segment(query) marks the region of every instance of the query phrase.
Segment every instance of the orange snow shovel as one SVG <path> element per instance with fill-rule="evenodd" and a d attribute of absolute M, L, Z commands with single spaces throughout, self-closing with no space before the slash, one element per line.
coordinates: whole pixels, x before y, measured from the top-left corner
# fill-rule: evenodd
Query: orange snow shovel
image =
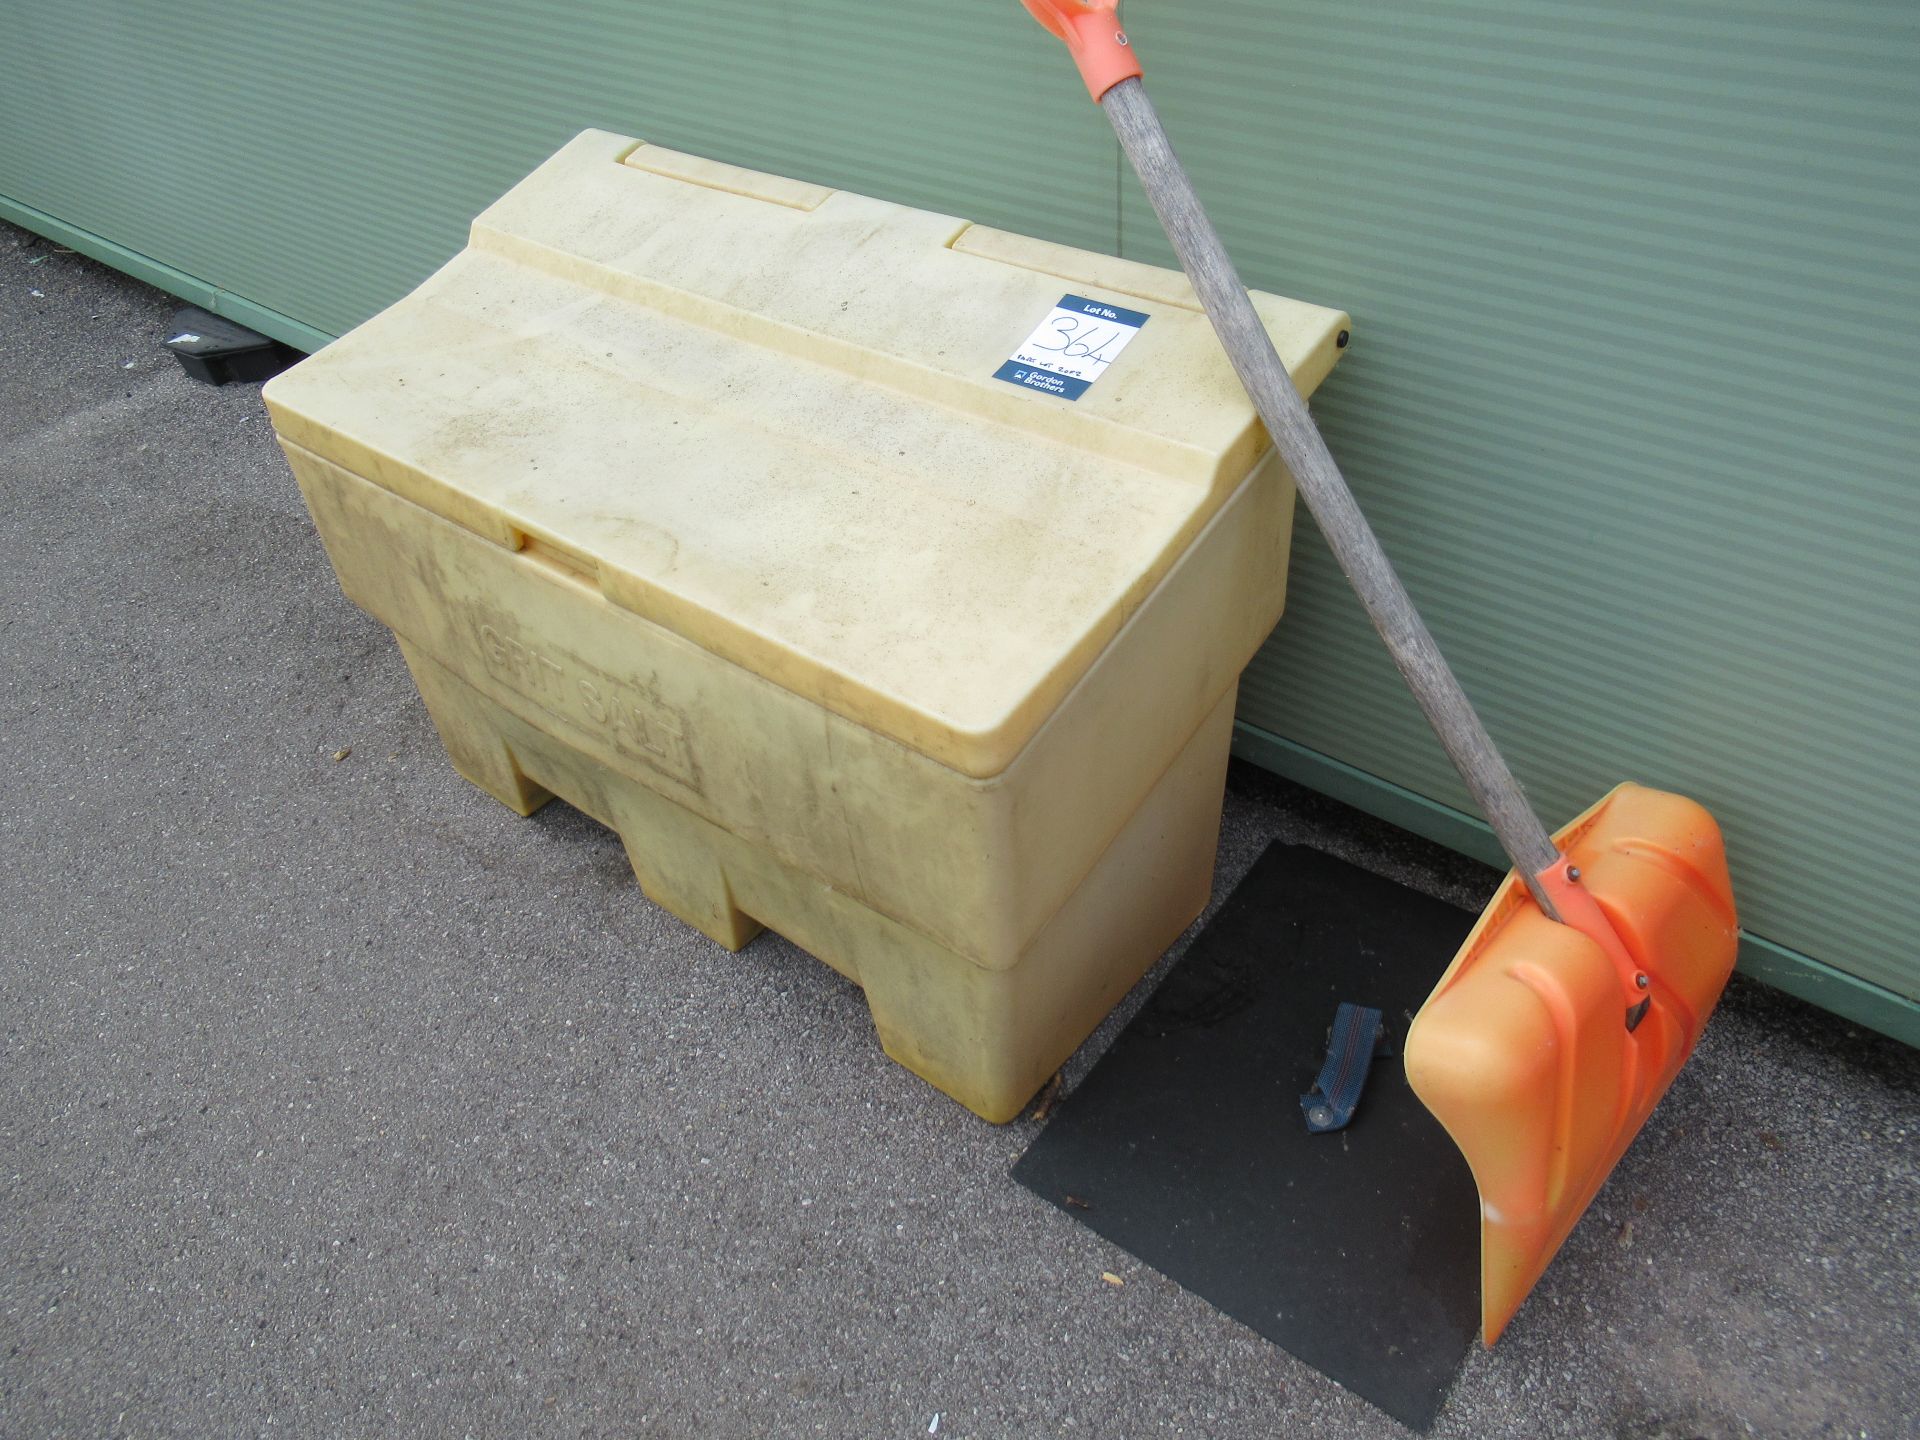
<path fill-rule="evenodd" d="M 1413 1024 L 1404 1051 L 1411 1086 L 1464 1152 L 1480 1190 L 1482 1217 L 1482 1334 L 1489 1345 L 1497 1338 L 1691 1053 L 1732 969 L 1737 941 L 1735 908 L 1720 833 L 1705 809 L 1682 797 L 1624 783 L 1560 833 L 1549 837 L 1449 668 L 1367 522 L 1276 353 L 1145 92 L 1140 63 L 1116 16 L 1117 0 L 1021 0 L 1044 27 L 1067 44 L 1095 101 L 1106 114 L 1283 461 L 1423 711 L 1515 866 Z"/>

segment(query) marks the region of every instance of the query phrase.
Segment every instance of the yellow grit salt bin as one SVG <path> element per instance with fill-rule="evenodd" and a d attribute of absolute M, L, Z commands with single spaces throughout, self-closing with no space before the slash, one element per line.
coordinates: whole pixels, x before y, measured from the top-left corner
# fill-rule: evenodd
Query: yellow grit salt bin
<path fill-rule="evenodd" d="M 620 833 L 647 895 L 729 950 L 770 925 L 863 986 L 885 1052 L 991 1121 L 1009 1120 L 1201 909 L 1209 891 L 1237 677 L 1282 611 L 1293 489 L 1186 278 L 1175 273 L 678 153 L 612 134 L 585 132 L 479 217 L 463 252 L 405 299 L 270 383 L 264 398 L 346 594 L 393 631 L 459 773 L 524 815 L 556 794 Z M 1349 322 L 1340 312 L 1261 295 L 1255 306 L 1299 388 L 1309 393 L 1333 366 Z"/>

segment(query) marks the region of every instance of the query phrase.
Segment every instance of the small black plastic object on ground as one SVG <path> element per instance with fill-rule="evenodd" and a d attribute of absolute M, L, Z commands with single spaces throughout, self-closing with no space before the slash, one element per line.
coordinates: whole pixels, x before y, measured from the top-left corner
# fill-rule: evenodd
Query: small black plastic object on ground
<path fill-rule="evenodd" d="M 1396 1055 L 1409 1023 L 1474 922 L 1471 914 L 1316 851 L 1275 844 L 1264 853 L 1164 982 L 1013 1170 L 1022 1185 L 1409 1426 L 1430 1426 L 1475 1337 L 1479 1317 L 1478 1196 L 1463 1157 L 1411 1091 L 1396 1060 L 1377 1062 L 1354 1122 L 1339 1135 L 1309 1136 L 1299 1105 L 1326 1053 L 1328 1021 L 1342 999 L 1380 1008 Z"/>
<path fill-rule="evenodd" d="M 215 385 L 260 382 L 271 378 L 303 358 L 298 351 L 231 320 L 189 305 L 174 313 L 165 344 L 191 378 Z"/>

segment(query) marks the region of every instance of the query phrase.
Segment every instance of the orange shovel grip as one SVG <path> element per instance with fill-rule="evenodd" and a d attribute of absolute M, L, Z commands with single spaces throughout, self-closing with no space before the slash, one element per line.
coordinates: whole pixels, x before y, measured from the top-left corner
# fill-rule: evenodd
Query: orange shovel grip
<path fill-rule="evenodd" d="M 1124 79 L 1140 77 L 1144 72 L 1117 17 L 1118 0 L 1021 0 L 1025 7 L 1046 30 L 1065 43 L 1096 103 L 1109 91 Z"/>

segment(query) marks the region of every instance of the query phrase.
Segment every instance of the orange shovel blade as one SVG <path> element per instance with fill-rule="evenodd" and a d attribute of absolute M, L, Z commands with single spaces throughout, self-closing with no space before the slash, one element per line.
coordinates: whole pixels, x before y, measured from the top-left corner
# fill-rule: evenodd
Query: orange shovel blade
<path fill-rule="evenodd" d="M 1720 830 L 1705 809 L 1683 797 L 1624 783 L 1555 837 L 1649 981 L 1650 1007 L 1636 1029 L 1628 1031 L 1618 971 L 1597 943 L 1542 914 L 1518 876 L 1510 873 L 1410 1028 L 1404 1061 L 1411 1086 L 1464 1152 L 1479 1188 L 1482 1212 L 1483 1335 L 1488 1345 L 1497 1339 L 1693 1050 L 1733 968 L 1737 943 L 1736 913 Z"/>

